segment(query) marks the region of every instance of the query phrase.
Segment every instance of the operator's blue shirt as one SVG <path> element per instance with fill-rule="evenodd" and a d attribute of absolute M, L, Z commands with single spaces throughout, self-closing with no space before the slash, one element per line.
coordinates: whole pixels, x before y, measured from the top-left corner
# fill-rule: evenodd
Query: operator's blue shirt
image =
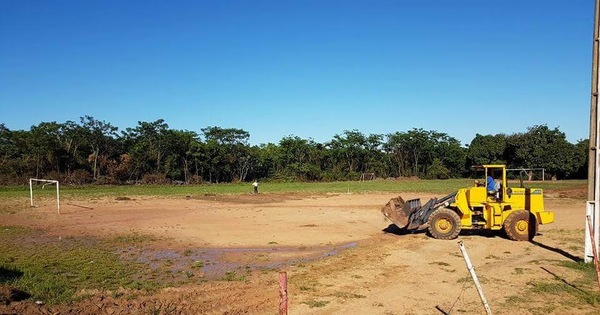
<path fill-rule="evenodd" d="M 488 176 L 487 179 L 487 190 L 490 191 L 495 191 L 495 183 L 494 179 L 490 176 Z"/>

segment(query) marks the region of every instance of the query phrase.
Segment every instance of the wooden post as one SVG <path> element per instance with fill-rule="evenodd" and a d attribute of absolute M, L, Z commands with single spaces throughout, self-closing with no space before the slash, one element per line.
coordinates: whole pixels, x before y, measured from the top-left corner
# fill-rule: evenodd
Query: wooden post
<path fill-rule="evenodd" d="M 593 37 L 592 46 L 592 67 L 591 90 L 590 115 L 590 124 L 588 162 L 588 194 L 586 210 L 586 215 L 592 215 L 591 219 L 593 228 L 596 234 L 589 235 L 588 229 L 585 229 L 584 256 L 584 260 L 587 264 L 591 262 L 593 254 L 591 247 L 591 238 L 597 245 L 600 241 L 600 142 L 600 107 L 599 97 L 600 89 L 600 0 L 595 0 Z"/>
<path fill-rule="evenodd" d="M 280 271 L 279 276 L 279 290 L 280 294 L 279 309 L 279 315 L 287 315 L 288 313 L 288 302 L 287 281 L 287 272 L 283 271 Z"/>
<path fill-rule="evenodd" d="M 477 276 L 475 272 L 474 267 L 472 264 L 465 248 L 462 241 L 459 241 L 458 244 L 460 249 L 462 253 L 467 266 L 467 268 L 470 273 L 475 284 L 481 300 L 486 312 L 486 314 L 491 315 L 491 310 L 487 301 L 485 297 Z"/>
<path fill-rule="evenodd" d="M 596 249 L 595 239 L 593 237 L 591 238 L 593 253 L 594 256 L 593 259 L 597 275 L 597 279 L 599 288 L 600 290 L 600 267 L 598 259 L 598 255 Z M 594 230 L 592 224 L 591 216 L 587 214 L 586 219 L 587 217 L 587 222 L 588 228 L 590 232 L 590 235 L 594 235 Z"/>

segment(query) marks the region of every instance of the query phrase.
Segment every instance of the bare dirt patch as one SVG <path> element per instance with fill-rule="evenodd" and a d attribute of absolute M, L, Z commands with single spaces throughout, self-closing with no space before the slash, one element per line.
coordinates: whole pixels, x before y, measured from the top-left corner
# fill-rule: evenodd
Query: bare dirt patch
<path fill-rule="evenodd" d="M 562 198 L 579 199 L 583 200 L 587 199 L 587 185 L 583 185 L 583 186 L 567 188 L 557 189 L 549 189 L 544 192 L 547 197 Z"/>
<path fill-rule="evenodd" d="M 138 259 L 163 263 L 169 259 L 171 267 L 196 265 L 195 272 L 202 273 L 207 281 L 164 289 L 152 294 L 126 298 L 127 294 L 96 292 L 89 298 L 71 305 L 38 306 L 29 301 L 13 301 L 7 306 L 0 306 L 0 313 L 120 314 L 141 313 L 176 314 L 181 313 L 216 314 L 276 314 L 278 305 L 277 270 L 286 270 L 289 275 L 290 314 L 439 314 L 441 309 L 445 312 L 474 314 L 484 313 L 455 241 L 434 240 L 423 233 L 400 233 L 380 214 L 380 208 L 398 194 L 375 193 L 327 195 L 276 194 L 189 197 L 180 199 L 133 197 L 128 200 L 101 199 L 93 200 L 68 200 L 58 216 L 51 202 L 36 209 L 24 208 L 8 213 L 0 213 L 0 222 L 6 225 L 26 226 L 41 230 L 50 238 L 81 237 L 115 238 L 124 235 L 141 235 L 153 238 L 151 245 L 122 253 L 124 259 Z M 590 314 L 598 311 L 598 306 L 582 305 L 564 305 L 559 301 L 553 304 L 536 296 L 521 302 L 515 296 L 528 295 L 533 283 L 559 279 L 576 284 L 577 274 L 559 264 L 582 256 L 583 244 L 584 201 L 580 199 L 546 198 L 546 208 L 556 213 L 556 223 L 541 227 L 536 242 L 513 242 L 495 233 L 463 233 L 458 238 L 465 243 L 495 314 L 565 314 Z M 403 194 L 404 198 L 428 198 L 428 195 Z M 134 247 L 137 240 L 124 238 L 123 242 Z"/>

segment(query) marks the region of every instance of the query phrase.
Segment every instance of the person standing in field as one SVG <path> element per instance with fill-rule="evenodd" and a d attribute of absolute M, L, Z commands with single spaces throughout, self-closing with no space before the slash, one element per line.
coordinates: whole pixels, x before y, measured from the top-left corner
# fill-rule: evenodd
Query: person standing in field
<path fill-rule="evenodd" d="M 254 194 L 258 194 L 258 184 L 257 180 L 255 180 L 252 185 L 253 185 L 253 188 Z"/>

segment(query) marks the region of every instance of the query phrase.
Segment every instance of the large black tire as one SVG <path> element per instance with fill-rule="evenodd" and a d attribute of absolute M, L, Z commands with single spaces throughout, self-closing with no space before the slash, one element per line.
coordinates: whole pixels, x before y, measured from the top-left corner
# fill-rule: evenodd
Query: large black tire
<path fill-rule="evenodd" d="M 514 241 L 529 241 L 533 239 L 537 233 L 539 225 L 535 217 L 531 212 L 524 210 L 519 210 L 510 214 L 505 221 L 503 225 L 504 230 L 508 238 Z"/>
<path fill-rule="evenodd" d="M 450 209 L 444 208 L 439 208 L 433 212 L 430 216 L 428 221 L 429 225 L 429 232 L 431 236 L 437 239 L 441 239 L 448 240 L 455 239 L 459 234 L 461 230 L 460 218 L 456 212 Z"/>

